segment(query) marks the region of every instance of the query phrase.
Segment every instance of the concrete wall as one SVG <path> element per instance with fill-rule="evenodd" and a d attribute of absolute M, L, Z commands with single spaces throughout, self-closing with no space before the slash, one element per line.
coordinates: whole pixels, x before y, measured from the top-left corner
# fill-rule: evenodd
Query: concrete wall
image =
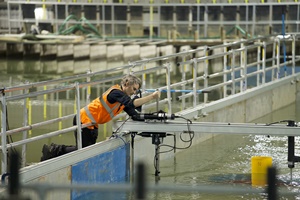
<path fill-rule="evenodd" d="M 271 89 L 266 89 L 263 86 L 249 91 L 248 93 L 233 95 L 224 100 L 217 101 L 206 104 L 208 112 L 204 109 L 205 116 L 198 116 L 199 118 L 195 121 L 204 122 L 214 122 L 237 123 L 249 123 L 268 114 L 285 107 L 295 102 L 300 90 L 300 83 L 293 81 L 296 77 L 291 77 L 286 79 L 280 80 L 276 83 L 267 85 Z M 150 166 L 150 170 L 153 170 L 153 160 L 155 153 L 155 147 L 151 142 L 151 138 L 145 138 L 137 137 L 135 140 L 134 159 L 145 162 Z M 200 133 L 195 133 L 195 137 L 193 140 L 193 145 L 204 141 L 218 134 Z M 163 141 L 164 144 L 174 145 L 174 137 L 166 137 Z M 170 153 L 161 154 L 159 159 L 167 159 L 175 156 L 171 151 Z M 182 143 L 177 133 L 176 146 L 180 147 L 184 147 L 188 144 Z M 188 135 L 185 134 L 185 140 L 188 140 Z M 176 152 L 180 152 L 182 150 L 176 150 Z"/>
<path fill-rule="evenodd" d="M 271 113 L 272 112 L 278 110 L 295 102 L 296 100 L 296 94 L 299 89 L 299 83 L 295 83 L 291 84 L 290 80 L 286 80 L 283 84 L 268 91 L 263 91 L 263 90 L 255 95 L 251 96 L 251 93 L 246 99 L 234 104 L 215 111 L 213 113 L 214 117 L 213 121 L 224 122 L 247 123 Z"/>

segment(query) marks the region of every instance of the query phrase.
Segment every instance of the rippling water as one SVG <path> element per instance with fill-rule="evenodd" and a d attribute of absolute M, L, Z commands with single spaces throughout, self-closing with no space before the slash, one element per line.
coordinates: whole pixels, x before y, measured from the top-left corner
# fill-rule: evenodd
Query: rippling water
<path fill-rule="evenodd" d="M 296 163 L 295 167 L 292 171 L 292 181 L 291 178 L 291 171 L 287 165 L 287 137 L 244 135 L 227 135 L 219 135 L 200 144 L 178 153 L 174 158 L 161 161 L 160 166 L 161 175 L 158 184 L 165 185 L 183 185 L 188 186 L 211 185 L 212 188 L 215 185 L 240 186 L 251 187 L 251 156 L 268 156 L 272 157 L 273 165 L 277 167 L 277 171 L 280 187 L 295 192 L 300 192 L 300 163 Z M 148 199 L 201 199 L 266 199 L 265 195 L 254 195 L 250 194 L 238 195 L 234 195 L 229 192 L 227 195 L 187 193 L 185 194 L 161 193 L 148 193 Z M 295 120 L 297 111 L 295 104 L 257 120 L 256 123 L 268 123 L 288 119 Z M 148 166 L 148 178 L 150 183 L 155 183 L 154 166 Z M 295 137 L 295 154 L 300 155 L 299 145 L 300 139 Z M 280 196 L 280 199 L 300 199 L 300 193 L 298 197 L 290 197 Z"/>

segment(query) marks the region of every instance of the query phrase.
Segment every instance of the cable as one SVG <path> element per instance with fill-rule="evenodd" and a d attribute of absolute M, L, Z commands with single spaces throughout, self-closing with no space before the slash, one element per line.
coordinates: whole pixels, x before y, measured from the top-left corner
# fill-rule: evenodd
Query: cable
<path fill-rule="evenodd" d="M 117 134 L 115 133 L 118 132 L 121 128 L 130 118 L 127 118 L 116 130 L 112 133 L 112 137 L 111 135 L 109 139 L 116 138 L 117 138 L 121 139 L 124 143 L 124 145 L 126 145 L 126 141 L 121 137 Z"/>
<path fill-rule="evenodd" d="M 188 146 L 186 147 L 176 147 L 175 144 L 176 146 L 175 141 L 173 146 L 164 144 L 158 145 L 158 147 L 156 148 L 167 147 L 171 148 L 172 149 L 168 150 L 156 153 L 154 157 L 154 167 L 157 172 L 158 170 L 157 164 L 158 158 L 158 156 L 163 153 L 167 153 L 173 151 L 174 149 L 178 149 L 182 150 L 187 149 L 192 146 L 192 141 L 194 137 L 194 132 L 190 130 L 190 128 L 189 124 L 192 124 L 192 121 L 183 117 L 179 117 L 177 118 L 182 118 L 186 120 L 187 122 L 188 131 L 187 132 L 183 132 L 180 134 L 180 138 L 182 142 L 189 142 Z M 182 138 L 182 134 L 184 133 L 188 133 L 190 137 L 189 140 L 185 140 Z"/>
<path fill-rule="evenodd" d="M 268 126 L 281 123 L 286 122 L 288 122 L 287 126 L 296 127 L 299 125 L 294 121 L 292 120 L 280 120 L 282 121 L 273 122 L 265 125 Z M 267 135 L 268 138 L 270 138 L 270 135 Z"/>
<path fill-rule="evenodd" d="M 126 144 L 126 142 L 123 138 L 116 134 L 113 134 L 110 138 L 110 139 L 114 138 L 118 138 L 122 140 L 124 143 L 125 146 Z"/>
<path fill-rule="evenodd" d="M 118 132 L 121 128 L 122 126 L 123 128 L 123 126 L 130 118 L 129 117 L 118 127 L 115 131 L 114 130 L 112 134 L 114 134 Z"/>
<path fill-rule="evenodd" d="M 151 113 L 145 113 L 147 114 L 141 113 L 137 114 L 131 117 L 133 121 L 137 121 L 154 120 L 165 121 L 169 119 L 173 120 L 176 118 L 181 118 L 187 121 L 187 127 L 188 131 L 183 131 L 180 135 L 180 140 L 185 143 L 190 143 L 185 147 L 176 147 L 176 143 L 174 138 L 174 145 L 172 146 L 173 145 L 160 144 L 160 140 L 158 143 L 156 147 L 156 151 L 162 147 L 166 147 L 171 148 L 168 150 L 155 153 L 154 160 L 154 167 L 155 169 L 159 174 L 158 169 L 158 156 L 163 153 L 166 153 L 174 150 L 175 149 L 181 149 L 179 150 L 187 149 L 192 146 L 192 141 L 195 135 L 193 131 L 191 131 L 190 126 L 191 123 L 192 125 L 192 121 L 188 119 L 181 116 L 177 116 L 174 114 L 168 114 L 161 110 L 160 111 Z M 128 118 L 116 129 L 114 133 L 119 131 L 122 126 L 127 122 L 129 118 Z M 189 134 L 189 139 L 187 140 L 183 139 L 183 134 Z M 147 134 L 148 135 L 138 134 L 139 135 L 143 137 L 151 137 L 151 135 Z M 166 137 L 168 134 L 167 134 L 162 136 L 158 136 L 158 141 L 160 137 Z M 169 134 L 170 136 L 171 135 L 176 136 L 173 134 Z M 115 135 L 111 136 L 114 137 Z"/>
<path fill-rule="evenodd" d="M 272 124 L 277 124 L 285 122 L 289 123 L 286 125 L 291 126 L 297 126 L 297 122 L 296 124 L 294 120 L 280 120 L 282 121 L 273 122 L 265 125 L 267 126 L 274 125 Z"/>
<path fill-rule="evenodd" d="M 191 120 L 186 118 L 182 116 L 175 116 L 175 118 L 181 118 L 187 121 L 191 124 L 192 124 L 192 121 Z"/>

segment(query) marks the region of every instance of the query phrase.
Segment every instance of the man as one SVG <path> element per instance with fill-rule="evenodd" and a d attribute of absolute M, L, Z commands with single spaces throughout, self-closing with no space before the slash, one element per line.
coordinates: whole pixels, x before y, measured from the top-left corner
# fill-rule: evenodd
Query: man
<path fill-rule="evenodd" d="M 147 96 L 139 98 L 136 97 L 131 100 L 131 96 L 135 94 L 140 89 L 141 85 L 141 80 L 137 77 L 133 75 L 129 74 L 124 76 L 121 81 L 120 85 L 116 84 L 110 88 L 101 96 L 95 99 L 90 103 L 86 106 L 80 110 L 80 120 L 82 124 L 91 123 L 94 125 L 84 128 L 83 127 L 81 131 L 82 141 L 82 148 L 90 145 L 95 144 L 98 136 L 98 124 L 103 124 L 108 122 L 112 120 L 112 118 L 120 113 L 124 110 L 129 116 L 133 116 L 137 114 L 135 109 L 152 100 L 160 97 L 160 93 L 161 92 L 157 91 Z M 75 130 L 74 133 L 75 134 L 76 146 L 57 145 L 52 143 L 50 146 L 46 145 L 43 146 L 41 161 L 43 161 L 55 157 L 68 153 L 77 149 L 77 130 Z M 76 125 L 76 115 L 73 120 L 73 125 Z"/>

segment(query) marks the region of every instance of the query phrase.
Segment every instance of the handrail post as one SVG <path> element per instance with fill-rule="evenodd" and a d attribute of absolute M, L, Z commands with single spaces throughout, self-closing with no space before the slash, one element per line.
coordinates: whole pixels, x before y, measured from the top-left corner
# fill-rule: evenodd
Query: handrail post
<path fill-rule="evenodd" d="M 170 64 L 169 62 L 165 64 L 164 65 L 164 66 L 166 70 L 166 76 L 167 88 L 167 92 L 168 108 L 168 114 L 172 114 L 172 109 L 171 98 L 172 100 L 171 93 L 171 87 L 170 85 L 171 81 L 170 77 L 171 79 L 170 74 Z"/>
<path fill-rule="evenodd" d="M 277 63 L 277 68 L 276 79 L 279 79 L 280 77 L 280 39 L 277 38 L 276 40 L 277 44 L 276 53 L 276 62 L 277 60 L 276 65 Z"/>
<path fill-rule="evenodd" d="M 240 53 L 240 64 L 241 68 L 240 75 L 242 78 L 242 80 L 240 82 L 240 92 L 242 92 L 246 90 L 245 83 L 245 81 L 246 77 L 245 79 L 246 69 L 247 71 L 246 67 L 245 62 L 246 64 L 246 57 L 245 52 L 246 54 L 245 50 L 246 51 L 244 47 L 244 43 L 241 43 L 240 48 L 243 49 Z"/>
<path fill-rule="evenodd" d="M 27 126 L 28 124 L 28 98 L 25 98 L 24 101 L 23 115 L 24 119 L 24 126 Z M 22 159 L 22 163 L 21 167 L 25 167 L 26 163 L 26 155 L 27 147 L 24 143 L 24 145 L 22 145 L 22 153 L 21 157 Z M 24 131 L 23 132 L 23 140 L 26 139 L 27 139 L 28 130 Z M 24 89 L 24 93 L 28 93 L 29 90 L 28 89 Z"/>
<path fill-rule="evenodd" d="M 202 87 L 207 88 L 208 86 L 208 81 L 209 77 L 208 70 L 208 59 L 205 59 L 204 64 L 204 76 L 205 74 L 204 81 L 204 86 Z M 195 80 L 197 77 L 197 70 L 198 72 L 197 67 L 197 61 L 195 58 L 194 63 L 195 72 L 195 76 L 194 80 L 197 81 Z M 204 53 L 204 54 L 207 58 L 208 54 L 208 48 L 209 47 L 205 46 Z M 204 95 L 204 103 L 207 103 L 208 99 L 208 95 L 206 92 Z M 194 92 L 195 97 L 197 97 L 197 91 L 196 93 L 197 88 L 196 87 L 194 88 L 193 86 Z M 193 106 L 196 106 L 197 102 L 197 98 L 195 98 L 195 105 Z"/>
<path fill-rule="evenodd" d="M 10 30 L 12 29 L 11 24 L 11 12 L 10 8 L 11 8 L 9 1 L 7 3 L 7 9 L 8 23 L 8 32 L 10 35 L 12 31 Z"/>
<path fill-rule="evenodd" d="M 181 67 L 181 72 L 182 76 L 181 81 L 185 81 L 186 79 L 186 64 L 180 65 Z M 182 108 L 180 109 L 184 109 L 186 105 L 186 101 L 184 97 L 181 102 Z M 186 88 L 186 84 L 183 84 L 181 88 L 183 90 L 187 89 Z M 186 55 L 182 56 L 183 63 L 184 62 L 186 61 Z M 181 94 L 182 95 L 184 95 L 183 91 Z"/>
<path fill-rule="evenodd" d="M 261 63 L 260 65 L 261 59 L 261 41 L 259 40 L 257 41 L 259 45 L 257 48 L 257 64 L 258 62 L 257 67 L 257 71 L 259 71 L 261 68 Z M 257 86 L 261 85 L 260 84 L 260 75 L 258 72 L 257 76 Z"/>
<path fill-rule="evenodd" d="M 128 74 L 130 74 L 135 73 L 131 70 L 134 68 L 135 68 L 136 64 L 135 62 L 131 63 L 129 60 L 128 65 L 130 65 L 132 66 L 128 68 Z"/>
<path fill-rule="evenodd" d="M 235 52 L 236 51 L 232 50 L 232 54 L 231 65 L 231 80 L 232 82 L 231 95 L 235 94 Z"/>
<path fill-rule="evenodd" d="M 1 164 L 2 174 L 5 174 L 7 171 L 7 148 L 6 131 L 7 128 L 6 123 L 7 120 L 6 115 L 6 111 L 7 113 L 6 106 L 6 101 L 5 96 L 4 89 L 1 89 L 0 97 L 2 109 L 1 115 L 2 113 L 2 121 L 1 138 L 1 152 L 2 156 Z"/>
<path fill-rule="evenodd" d="M 143 88 L 143 91 L 141 92 L 145 92 L 146 84 L 146 73 L 143 73 L 142 76 L 142 84 L 141 88 Z M 142 66 L 145 70 L 147 68 L 146 65 L 146 64 L 142 65 Z M 142 107 L 142 113 L 143 111 L 143 105 Z"/>
<path fill-rule="evenodd" d="M 244 84 L 243 86 L 244 90 L 247 90 L 248 86 L 247 73 L 248 58 L 248 48 L 245 48 L 245 52 L 244 50 L 245 55 L 244 68 L 244 81 L 243 85 Z"/>
<path fill-rule="evenodd" d="M 278 198 L 278 191 L 276 175 L 277 175 L 277 171 L 276 167 L 269 167 L 267 170 L 267 183 L 268 185 L 266 189 L 268 195 L 268 199 L 271 200 L 277 200 Z"/>
<path fill-rule="evenodd" d="M 272 67 L 275 66 L 276 57 L 276 53 L 277 43 L 275 39 L 273 42 L 272 60 Z M 271 78 L 272 76 L 272 82 L 274 80 L 275 76 L 275 71 L 276 70 L 272 69 L 272 73 Z"/>
<path fill-rule="evenodd" d="M 80 111 L 80 98 L 79 83 L 77 82 L 75 83 L 76 95 L 76 115 L 77 131 L 77 148 L 80 149 L 82 148 L 82 144 L 81 129 Z"/>
<path fill-rule="evenodd" d="M 196 107 L 197 103 L 197 60 L 195 57 L 193 60 L 193 107 Z"/>
<path fill-rule="evenodd" d="M 91 87 L 89 84 L 87 88 L 86 100 L 86 104 L 90 103 L 91 91 Z M 91 80 L 91 78 L 89 75 L 87 78 L 87 79 L 88 84 Z M 88 69 L 87 74 L 90 74 L 91 72 L 91 70 L 89 70 Z"/>
<path fill-rule="evenodd" d="M 227 70 L 227 65 L 228 61 L 226 53 L 223 57 L 223 72 L 226 72 Z M 224 98 L 227 97 L 227 85 L 224 85 L 223 88 L 223 96 Z M 226 82 L 227 82 L 227 74 L 224 73 L 223 78 L 223 83 Z M 227 51 L 226 42 L 222 43 L 224 44 L 224 48 L 223 50 L 225 54 Z"/>
<path fill-rule="evenodd" d="M 266 46 L 266 42 L 264 40 L 263 44 L 262 53 L 262 62 L 263 60 L 262 67 L 262 84 L 265 84 L 266 72 L 266 54 L 267 50 Z"/>
<path fill-rule="evenodd" d="M 296 45 L 296 39 L 294 33 L 292 36 L 292 75 L 296 74 L 295 73 L 295 55 L 296 51 L 295 53 Z"/>

